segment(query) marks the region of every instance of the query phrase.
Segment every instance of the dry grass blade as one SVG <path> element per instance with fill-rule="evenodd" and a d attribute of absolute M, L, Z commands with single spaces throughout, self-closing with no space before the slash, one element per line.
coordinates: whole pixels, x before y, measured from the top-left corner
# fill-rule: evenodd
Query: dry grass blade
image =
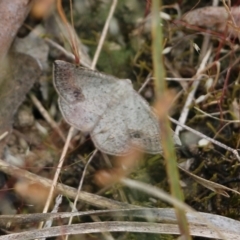
<path fill-rule="evenodd" d="M 146 193 L 150 195 L 154 196 L 170 203 L 179 209 L 179 210 L 187 212 L 187 211 L 192 213 L 197 215 L 195 216 L 200 219 L 208 225 L 208 227 L 215 231 L 220 238 L 221 236 L 221 239 L 228 239 L 224 233 L 214 225 L 210 223 L 207 219 L 203 218 L 196 212 L 190 207 L 184 203 L 174 198 L 167 193 L 156 187 L 151 186 L 148 184 L 139 182 L 134 180 L 126 179 L 122 179 L 121 182 L 127 186 L 134 189 L 137 189 Z M 179 216 L 177 219 L 179 224 Z M 178 213 L 179 212 L 176 212 L 176 216 Z"/>
<path fill-rule="evenodd" d="M 36 182 L 43 185 L 47 187 L 51 187 L 53 185 L 53 181 L 51 180 L 37 175 L 22 169 L 11 165 L 2 160 L 0 160 L 0 167 L 1 171 L 5 173 L 15 177 L 18 178 L 26 179 L 32 182 Z M 132 207 L 136 207 L 130 204 L 122 203 L 109 199 L 93 194 L 92 194 L 82 191 L 80 195 L 79 196 L 79 200 L 81 200 L 87 203 L 97 207 L 114 209 L 115 208 L 126 208 Z M 77 195 L 78 194 L 76 189 L 60 183 L 58 183 L 55 188 L 57 192 L 71 199 L 74 199 Z"/>
<path fill-rule="evenodd" d="M 77 224 L 68 226 L 61 226 L 38 230 L 29 231 L 20 233 L 12 234 L 5 236 L 1 237 L 2 240 L 11 240 L 15 239 L 22 240 L 26 240 L 35 238 L 52 237 L 57 236 L 61 236 L 64 234 L 72 234 L 70 235 L 78 234 L 95 233 L 99 233 L 107 231 L 112 232 L 137 232 L 144 233 L 167 234 L 172 234 L 179 235 L 179 230 L 177 225 L 173 224 L 148 223 L 146 222 L 124 222 L 112 221 L 110 222 L 102 222 Z M 194 226 L 190 226 L 190 230 L 192 235 L 210 238 L 214 238 L 219 239 L 218 235 L 210 230 L 204 226 L 198 227 Z M 239 240 L 239 235 L 233 232 L 227 232 L 227 240 Z"/>
<path fill-rule="evenodd" d="M 80 195 L 79 194 L 79 199 L 80 199 L 96 206 L 98 206 L 110 208 L 125 208 L 131 205 L 119 203 L 99 196 L 87 193 L 86 193 L 82 191 Z M 9 174 L 13 174 L 18 177 L 24 177 L 30 180 L 39 182 L 46 186 L 51 186 L 51 180 L 45 179 L 36 175 L 9 165 L 2 161 L 0 161 L 1 164 L 0 167 L 1 170 L 4 171 Z M 80 215 L 85 213 L 63 213 L 67 215 L 62 215 L 59 213 L 55 213 L 57 214 L 48 214 L 45 216 L 44 214 L 40 215 L 33 216 L 30 221 L 33 221 L 34 218 L 36 222 L 37 221 L 46 220 L 47 217 L 47 219 L 61 216 L 62 217 L 68 217 Z M 63 184 L 58 184 L 56 188 L 59 192 L 68 196 L 68 197 L 73 198 L 78 194 L 76 190 L 70 187 L 62 185 Z M 4 223 L 8 223 L 7 219 L 10 221 L 14 221 L 14 217 L 12 216 L 8 216 L 7 218 L 3 218 Z M 23 223 L 26 221 L 23 216 L 20 215 L 16 217 Z M 91 212 L 86 213 L 88 214 L 93 214 L 95 211 Z M 206 223 L 206 219 L 205 218 L 202 222 Z M 158 214 L 158 216 L 162 216 L 164 215 Z M 177 205 L 179 203 L 173 202 Z M 191 210 L 192 209 L 187 208 L 187 210 Z M 25 217 L 29 217 L 26 214 Z M 157 213 L 158 212 L 153 210 L 153 211 Z M 135 206 L 130 206 L 132 207 L 137 207 Z M 149 187 L 148 185 L 148 189 L 150 189 Z M 100 212 L 97 213 L 101 213 L 101 210 Z"/>
<path fill-rule="evenodd" d="M 129 216 L 129 217 L 133 216 L 139 218 L 147 219 L 150 221 L 170 223 L 177 223 L 176 215 L 173 208 L 138 208 L 136 209 L 125 209 L 103 210 L 94 210 L 78 212 L 74 212 L 44 213 L 23 214 L 13 215 L 1 215 L 0 219 L 0 223 L 3 227 L 10 222 L 20 224 L 27 224 L 27 223 L 51 220 L 59 218 L 66 218 L 78 216 L 96 215 L 99 216 L 110 216 L 114 217 Z M 227 230 L 227 229 L 237 233 L 239 232 L 239 228 L 240 222 L 232 219 L 213 214 L 199 212 L 196 214 L 208 220 L 223 231 Z M 197 224 L 207 226 L 206 222 L 203 223 L 201 219 L 200 219 L 194 214 L 188 211 L 187 215 L 189 223 L 197 225 Z"/>
<path fill-rule="evenodd" d="M 59 162 L 54 176 L 53 183 L 51 186 L 50 190 L 45 206 L 43 210 L 43 213 L 46 213 L 48 210 L 53 198 L 54 192 L 54 191 L 57 187 L 57 183 L 59 175 L 61 171 L 61 169 L 63 165 L 64 160 L 69 147 L 70 143 L 74 130 L 74 128 L 70 128 L 69 132 L 68 133 L 67 139 L 64 146 Z M 41 227 L 43 224 L 42 222 Z"/>
<path fill-rule="evenodd" d="M 213 191 L 226 197 L 229 197 L 229 194 L 225 191 L 230 191 L 239 195 L 240 195 L 240 193 L 237 191 L 233 189 L 232 189 L 220 184 L 207 180 L 196 175 L 191 173 L 180 166 L 178 166 L 180 169 L 188 175 L 192 177 L 195 181 L 207 188 Z"/>

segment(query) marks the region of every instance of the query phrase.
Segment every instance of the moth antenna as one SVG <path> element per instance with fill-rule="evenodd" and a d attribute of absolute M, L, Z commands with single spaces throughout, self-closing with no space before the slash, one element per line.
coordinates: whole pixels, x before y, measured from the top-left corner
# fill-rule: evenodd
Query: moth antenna
<path fill-rule="evenodd" d="M 62 2 L 61 0 L 57 0 L 57 9 L 60 16 L 60 17 L 64 23 L 68 32 L 68 33 L 70 40 L 70 45 L 73 53 L 75 57 L 75 62 L 76 64 L 80 64 L 80 58 L 78 48 L 76 42 L 75 36 L 73 36 L 73 34 L 69 26 L 69 24 L 63 9 L 62 6 Z M 71 19 L 71 23 L 73 27 L 72 6 L 72 1 L 70 0 Z"/>

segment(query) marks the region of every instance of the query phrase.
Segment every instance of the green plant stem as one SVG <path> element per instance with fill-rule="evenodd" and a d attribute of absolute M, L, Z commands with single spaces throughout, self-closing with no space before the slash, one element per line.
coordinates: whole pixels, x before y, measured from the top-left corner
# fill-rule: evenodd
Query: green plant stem
<path fill-rule="evenodd" d="M 162 51 L 163 51 L 163 45 L 162 24 L 161 20 L 159 16 L 160 12 L 161 0 L 152 0 L 152 50 L 153 62 L 155 85 L 155 91 L 157 100 L 161 98 L 166 91 L 165 74 Z M 184 198 L 182 190 L 180 186 L 179 173 L 177 166 L 177 160 L 172 137 L 170 126 L 167 115 L 160 119 L 161 138 L 162 142 L 163 152 L 167 168 L 167 172 L 171 190 L 171 194 L 177 199 L 184 201 Z M 188 224 L 186 216 L 184 211 L 179 209 L 175 207 L 176 216 L 178 220 L 179 228 L 181 233 L 184 238 L 188 240 L 192 239 L 189 232 Z"/>

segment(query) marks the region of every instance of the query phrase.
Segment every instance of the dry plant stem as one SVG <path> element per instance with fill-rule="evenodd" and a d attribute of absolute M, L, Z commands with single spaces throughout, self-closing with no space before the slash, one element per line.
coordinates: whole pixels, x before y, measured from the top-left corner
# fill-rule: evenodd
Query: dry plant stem
<path fill-rule="evenodd" d="M 1 240 L 30 240 L 34 238 L 53 237 L 60 236 L 56 239 L 61 239 L 62 234 L 69 234 L 73 235 L 82 234 L 86 234 L 101 233 L 105 231 L 114 232 L 122 232 L 124 233 L 129 232 L 142 233 L 165 234 L 169 234 L 180 235 L 178 227 L 174 224 L 145 222 L 123 221 L 106 221 L 104 222 L 94 222 L 88 223 L 74 224 L 70 226 L 60 226 L 38 230 L 27 231 L 23 232 L 6 235 L 1 237 Z M 209 239 L 219 239 L 220 236 L 205 226 L 196 226 L 194 223 L 191 227 L 191 231 L 194 236 L 205 237 Z M 227 231 L 227 238 L 220 238 L 226 240 L 239 240 L 239 234 L 231 231 Z M 80 235 L 79 237 L 75 239 L 79 239 Z M 182 239 L 181 237 L 177 239 Z"/>
<path fill-rule="evenodd" d="M 193 108 L 198 111 L 203 114 L 203 115 L 219 121 L 229 123 L 240 123 L 240 120 L 228 120 L 215 117 L 211 114 L 207 113 L 196 107 Z M 224 113 L 223 111 L 222 115 Z M 219 114 L 221 114 L 220 112 Z"/>
<path fill-rule="evenodd" d="M 75 61 L 75 57 L 74 54 L 73 54 L 62 47 L 62 46 L 48 38 L 44 38 L 44 39 L 50 47 L 53 47 L 58 50 L 62 53 L 63 53 L 66 58 L 67 61 L 73 62 Z M 87 68 L 90 68 L 90 66 L 82 57 L 81 61 L 81 65 Z"/>
<path fill-rule="evenodd" d="M 59 135 L 63 141 L 64 143 L 66 140 L 66 139 L 63 133 L 60 129 L 55 121 L 51 118 L 49 114 L 44 108 L 39 100 L 32 94 L 30 94 L 30 97 L 32 101 L 44 118 L 49 124 Z"/>
<path fill-rule="evenodd" d="M 98 59 L 102 48 L 103 42 L 104 44 L 105 37 L 107 33 L 109 27 L 110 21 L 116 8 L 118 0 L 117 2 L 117 0 L 113 0 L 112 3 L 108 16 L 103 29 L 100 40 L 99 39 L 98 47 L 95 53 L 92 64 L 91 68 L 94 69 L 96 65 Z"/>
<path fill-rule="evenodd" d="M 141 87 L 138 91 L 139 95 L 147 85 L 153 78 L 152 78 L 151 74 L 148 74 L 147 78 L 146 79 Z"/>
<path fill-rule="evenodd" d="M 220 133 L 221 132 L 222 132 L 224 128 L 231 124 L 231 122 L 227 123 L 225 123 L 215 134 L 213 137 L 213 139 L 217 137 Z"/>
<path fill-rule="evenodd" d="M 198 76 L 205 67 L 207 62 L 209 58 L 211 53 L 211 49 L 208 49 L 208 50 L 202 61 L 198 70 L 196 74 L 196 75 L 198 79 L 194 81 L 192 85 L 192 89 L 189 93 L 186 101 L 180 116 L 179 120 L 178 120 L 181 125 L 176 126 L 175 134 L 179 135 L 180 132 L 183 128 L 180 126 L 183 125 L 184 125 L 188 116 L 189 110 L 191 105 L 194 98 L 195 93 L 199 85 L 200 81 Z"/>
<path fill-rule="evenodd" d="M 221 65 L 219 61 L 217 61 L 215 62 L 216 70 L 216 75 L 213 83 L 211 87 L 211 89 L 215 89 L 215 87 L 219 78 L 220 74 L 220 71 Z"/>
<path fill-rule="evenodd" d="M 125 178 L 124 177 L 121 181 L 123 184 L 131 188 L 139 190 L 149 194 L 167 202 L 170 203 L 175 206 L 182 210 L 184 213 L 187 212 L 193 213 L 197 218 L 201 219 L 201 221 L 205 223 L 221 237 L 221 239 L 226 239 L 222 233 L 212 224 L 205 218 L 201 216 L 193 209 L 183 202 L 179 201 L 179 200 L 172 197 L 169 194 L 158 188 L 145 183 L 139 182 L 138 181 Z M 179 222 L 177 214 L 175 209 L 175 213 L 178 221 L 179 226 Z M 185 235 L 184 234 L 185 238 L 183 239 L 187 239 Z M 181 228 L 180 230 L 180 231 L 182 235 Z"/>
<path fill-rule="evenodd" d="M 222 143 L 207 136 L 183 124 L 182 124 L 178 121 L 170 117 L 169 119 L 174 123 L 180 126 L 181 126 L 182 129 L 185 129 L 205 139 L 206 139 L 212 143 L 224 149 L 233 153 L 240 163 L 240 157 L 237 150 L 230 147 Z"/>
<path fill-rule="evenodd" d="M 59 195 L 56 197 L 55 204 L 52 211 L 50 212 L 53 213 L 58 213 L 59 207 L 62 202 L 63 195 Z M 52 219 L 47 221 L 46 221 L 44 225 L 44 228 L 48 228 L 52 226 L 53 221 Z M 46 240 L 44 239 L 43 239 L 41 240 Z"/>
<path fill-rule="evenodd" d="M 7 1 L 1 0 L 0 3 L 0 14 L 1 18 L 0 25 L 0 62 L 4 59 L 19 29 L 27 16 L 30 10 L 33 1 L 25 0 L 15 0 Z"/>
<path fill-rule="evenodd" d="M 95 150 L 89 159 L 87 163 L 84 168 L 84 170 L 81 177 L 78 188 L 76 198 L 75 196 L 74 203 L 72 208 L 72 212 L 76 211 L 76 205 L 78 201 L 79 195 L 81 191 L 85 175 L 88 167 L 94 157 L 98 151 L 99 150 Z M 70 217 L 69 220 L 68 225 L 71 225 L 73 217 Z M 66 235 L 65 239 L 67 240 L 69 235 Z"/>
<path fill-rule="evenodd" d="M 59 175 L 61 171 L 64 160 L 65 157 L 71 140 L 74 130 L 75 129 L 71 127 L 68 133 L 67 139 L 64 146 L 59 162 L 54 176 L 53 183 L 50 190 L 47 201 L 46 202 L 43 212 L 44 213 L 46 213 L 48 210 L 53 197 L 54 189 L 55 191 Z M 42 223 L 41 226 L 42 228 Z"/>
<path fill-rule="evenodd" d="M 35 182 L 39 183 L 49 188 L 53 185 L 53 181 L 51 180 L 37 175 L 20 168 L 11 165 L 0 159 L 0 170 L 3 172 L 16 178 L 25 179 L 30 181 L 34 183 Z M 137 206 L 132 205 L 125 203 L 118 202 L 113 200 L 102 197 L 100 196 L 82 191 L 79 195 L 78 199 L 91 205 L 102 208 L 114 209 L 127 208 L 137 208 Z M 56 192 L 65 196 L 71 199 L 74 199 L 78 193 L 76 189 L 60 183 L 59 182 L 56 186 Z"/>
<path fill-rule="evenodd" d="M 104 237 L 101 239 L 110 240 L 115 240 L 115 238 L 113 238 L 113 237 L 109 231 L 103 231 L 102 233 L 101 231 L 101 235 Z M 91 216 L 91 218 L 93 221 L 97 223 L 98 222 L 102 222 L 101 219 L 97 216 Z"/>
<path fill-rule="evenodd" d="M 74 61 L 75 59 L 74 54 L 70 52 L 65 49 L 60 45 L 52 40 L 48 38 L 44 38 L 44 39 L 48 44 L 51 47 L 53 47 L 58 50 L 62 52 L 60 53 L 63 53 L 66 58 L 70 61 Z"/>
<path fill-rule="evenodd" d="M 154 70 L 155 84 L 155 89 L 157 100 L 165 94 L 166 88 L 165 75 L 165 71 L 163 61 L 163 54 L 162 56 L 163 48 L 163 37 L 162 33 L 161 20 L 159 17 L 159 10 L 162 5 L 160 0 L 153 0 L 152 3 L 152 54 Z M 168 178 L 170 183 L 171 191 L 172 196 L 181 201 L 185 199 L 181 188 L 179 182 L 179 171 L 178 171 L 176 154 L 174 148 L 169 121 L 167 115 L 161 117 L 160 122 L 161 137 L 161 141 L 162 145 L 164 158 L 166 163 Z M 178 220 L 179 229 L 183 237 L 187 240 L 191 240 L 189 228 L 185 212 L 181 209 L 174 205 L 175 208 L 176 216 Z"/>
<path fill-rule="evenodd" d="M 175 78 L 181 78 L 181 76 L 175 68 L 174 70 L 174 68 L 170 62 L 166 57 L 164 60 L 164 62 L 166 67 L 171 73 Z M 187 89 L 187 85 L 188 85 L 187 83 L 183 81 L 184 82 L 179 82 L 184 91 L 188 90 Z"/>
<path fill-rule="evenodd" d="M 44 184 L 46 186 L 50 187 L 52 182 L 51 180 L 43 178 L 37 175 L 31 173 L 25 170 L 12 166 L 1 160 L 0 161 L 0 169 L 10 175 L 24 178 Z M 83 192 L 81 192 L 80 198 L 84 201 L 94 205 L 94 206 L 98 206 L 105 207 L 113 209 L 126 208 L 130 209 L 137 206 L 133 206 L 112 201 L 112 200 L 108 199 L 95 195 Z M 126 181 L 126 179 L 124 179 L 126 185 L 133 188 L 141 190 L 150 194 L 154 196 L 163 198 L 168 202 L 178 204 L 180 208 L 183 203 L 171 198 L 167 193 L 161 194 L 159 193 L 163 192 L 155 187 L 150 186 L 146 184 L 131 180 Z M 76 190 L 62 184 L 58 184 L 56 189 L 64 194 L 72 198 L 77 194 Z M 206 218 L 198 217 L 197 213 L 197 218 L 202 220 L 199 222 L 204 222 L 204 224 L 209 224 L 206 222 Z M 187 206 L 183 206 L 186 211 L 190 208 Z M 167 196 L 167 194 L 170 198 L 170 201 Z"/>
<path fill-rule="evenodd" d="M 189 212 L 194 212 L 196 213 L 194 209 L 193 209 L 183 202 L 178 200 L 178 199 L 173 198 L 173 197 L 159 188 L 155 187 L 145 183 L 130 179 L 126 178 L 122 178 L 120 182 L 124 185 L 130 188 L 136 189 L 146 193 L 152 196 L 154 196 L 160 199 L 169 203 L 170 204 L 174 205 L 179 208 Z"/>
<path fill-rule="evenodd" d="M 95 216 L 130 217 L 135 217 L 143 219 L 146 219 L 151 222 L 161 222 L 168 223 L 177 224 L 176 216 L 173 208 L 144 208 L 130 209 L 124 208 L 126 209 L 102 210 L 94 210 L 79 212 L 70 213 L 72 212 L 46 213 L 21 214 L 13 215 L 1 215 L 0 220 L 0 225 L 3 226 L 10 222 L 13 224 L 22 224 L 35 223 L 41 221 L 53 221 L 54 219 L 67 218 L 74 216 L 82 217 L 83 216 Z M 199 212 L 193 213 L 187 211 L 187 216 L 190 224 L 198 227 L 203 226 L 207 227 L 206 219 L 216 226 L 220 230 L 227 234 L 230 232 L 233 232 L 239 235 L 240 233 L 239 229 L 240 223 L 239 221 L 217 215 Z"/>
<path fill-rule="evenodd" d="M 201 63 L 206 53 L 209 48 L 210 44 L 209 46 L 210 42 L 210 35 L 205 35 L 203 41 L 201 48 L 199 59 L 199 63 Z"/>
<path fill-rule="evenodd" d="M 165 80 L 168 81 L 174 81 L 181 82 L 181 81 L 185 82 L 189 81 L 192 82 L 195 80 L 192 78 L 178 78 L 166 77 Z M 207 76 L 205 75 L 203 74 L 203 76 Z"/>
<path fill-rule="evenodd" d="M 231 1 L 228 1 L 229 6 L 227 5 L 225 0 L 223 0 L 223 4 L 225 8 L 228 13 L 230 20 L 231 18 L 231 22 L 232 22 L 235 29 L 238 29 L 238 26 L 237 26 L 233 17 L 231 13 L 230 6 L 231 8 Z"/>
<path fill-rule="evenodd" d="M 80 58 L 78 49 L 76 45 L 78 45 L 77 44 L 74 38 L 74 34 L 72 34 L 70 27 L 68 23 L 68 21 L 65 15 L 64 11 L 62 7 L 62 0 L 57 0 L 57 6 L 58 14 L 59 14 L 61 19 L 66 27 L 67 33 L 68 31 L 69 42 L 75 57 L 75 61 L 78 65 L 79 64 Z M 71 3 L 70 4 L 71 6 Z"/>
<path fill-rule="evenodd" d="M 219 4 L 219 0 L 213 0 L 212 6 L 213 5 L 214 6 L 218 6 Z"/>
<path fill-rule="evenodd" d="M 79 196 L 79 200 L 86 202 L 94 206 L 112 209 L 126 209 L 139 208 L 135 206 L 118 202 L 108 199 L 104 198 L 100 196 L 88 193 L 82 191 Z M 183 203 L 178 201 L 170 196 L 166 193 L 162 193 L 161 190 L 149 185 L 132 180 L 124 179 L 123 181 L 126 186 L 138 189 L 165 200 L 170 203 L 176 204 L 180 207 L 184 207 L 183 209 L 187 211 L 192 209 Z M 27 171 L 14 166 L 8 164 L 4 161 L 0 159 L 0 169 L 7 174 L 20 178 L 24 178 L 34 182 L 37 182 L 49 187 L 52 185 L 52 181 L 34 174 Z M 57 191 L 70 198 L 74 198 L 77 194 L 76 189 L 58 183 L 56 187 Z M 197 213 L 197 218 L 202 220 L 199 222 L 203 222 L 207 225 L 206 218 L 198 217 Z M 166 211 L 166 209 L 163 210 Z M 82 213 L 79 214 L 82 215 Z M 65 217 L 71 217 L 70 216 Z"/>
<path fill-rule="evenodd" d="M 5 138 L 8 134 L 10 132 L 7 131 L 5 132 L 1 135 L 0 136 L 0 141 Z"/>

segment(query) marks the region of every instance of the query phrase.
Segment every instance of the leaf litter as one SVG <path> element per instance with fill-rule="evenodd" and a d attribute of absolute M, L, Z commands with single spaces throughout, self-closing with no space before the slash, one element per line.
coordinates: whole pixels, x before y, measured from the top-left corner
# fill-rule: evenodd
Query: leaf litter
<path fill-rule="evenodd" d="M 210 34 L 209 46 L 213 47 L 212 55 L 206 66 L 210 65 L 215 61 L 220 61 L 220 72 L 214 88 L 206 90 L 205 84 L 209 77 L 216 77 L 217 71 L 215 64 L 205 71 L 195 95 L 195 99 L 207 93 L 209 97 L 198 103 L 192 102 L 186 124 L 191 127 L 234 148 L 239 149 L 239 123 L 230 123 L 234 119 L 239 119 L 239 72 L 237 62 L 239 50 L 232 48 L 233 44 L 239 44 L 236 39 L 232 40 L 228 38 L 229 34 L 225 34 L 225 42 L 220 38 Z M 109 36 L 106 41 L 97 68 L 102 72 L 109 73 L 120 78 L 129 78 L 136 81 L 132 83 L 135 89 L 139 89 L 152 69 L 151 60 L 151 40 L 149 32 L 140 30 L 136 20 L 144 17 L 144 10 L 145 6 L 133 1 L 132 6 L 123 1 L 118 7 L 115 14 L 116 21 L 119 26 L 117 34 Z M 21 156 L 24 160 L 23 168 L 48 178 L 52 178 L 63 144 L 57 133 L 51 129 L 47 122 L 28 99 L 22 105 L 21 100 L 29 90 L 25 84 L 25 92 L 21 94 L 14 105 L 28 108 L 34 118 L 34 124 L 26 125 L 16 124 L 10 138 L 4 144 L 13 156 Z M 189 135 L 186 131 L 182 133 L 182 140 L 187 143 L 178 154 L 180 163 L 193 159 L 191 166 L 187 169 L 191 172 L 207 179 L 231 188 L 238 191 L 239 164 L 232 155 L 219 147 L 209 144 L 199 147 L 199 138 L 187 139 Z M 204 45 L 204 37 L 200 35 L 193 28 L 190 35 L 188 29 L 183 29 L 167 20 L 163 23 L 169 27 L 164 29 L 167 47 L 171 47 L 171 51 L 165 54 L 167 75 L 169 77 L 192 78 L 199 66 L 200 56 L 194 49 L 193 43 L 197 43 L 202 52 Z M 51 65 L 54 60 L 59 59 L 71 62 L 71 58 L 57 47 L 66 45 L 66 41 L 61 34 L 51 35 L 51 16 L 46 20 L 41 23 L 42 27 L 48 30 L 48 38 L 55 42 L 55 46 L 48 42 L 50 50 L 48 60 L 42 60 L 46 67 L 42 73 L 45 77 L 44 81 L 36 84 L 31 92 L 39 98 L 51 117 L 57 121 L 62 132 L 66 134 L 68 127 L 61 119 L 61 115 L 57 107 L 57 95 L 51 83 Z M 228 192 L 230 197 L 226 198 L 214 193 L 199 185 L 191 178 L 183 174 L 181 178 L 186 186 L 184 189 L 187 203 L 191 205 L 195 210 L 216 213 L 220 215 L 238 219 L 238 195 Z M 161 207 L 166 207 L 165 203 L 134 190 L 130 190 L 118 184 L 116 188 L 100 189 L 93 181 L 93 177 L 98 171 L 115 165 L 115 158 L 98 153 L 88 170 L 84 180 L 83 191 L 95 193 L 99 191 L 109 198 L 142 206 Z M 88 155 L 94 150 L 94 146 L 89 135 L 77 132 L 71 143 L 73 147 L 68 153 L 60 178 L 61 182 L 76 188 Z M 106 5 L 97 1 L 92 5 L 86 7 L 85 14 L 81 13 L 75 21 L 75 28 L 90 56 L 92 56 L 97 44 L 96 40 L 100 34 L 105 18 Z M 132 172 L 131 177 L 136 179 L 168 190 L 168 184 L 161 156 L 155 156 L 145 155 L 145 161 Z M 190 25 L 210 27 L 220 32 L 226 27 L 232 25 L 230 16 L 223 18 L 229 22 L 227 26 L 215 16 L 216 10 L 207 11 L 202 10 L 192 10 L 192 15 L 199 16 L 198 20 L 187 20 Z M 186 98 L 192 82 L 186 82 L 187 87 L 174 104 L 171 114 L 176 120 L 180 115 Z M 6 125 L 11 128 L 14 121 L 13 115 L 18 116 L 17 107 L 14 109 L 9 97 L 7 101 L 7 108 L 13 112 L 4 112 Z M 20 193 L 15 196 L 22 196 L 21 200 L 16 202 L 21 212 L 30 212 L 37 211 Z M 154 99 L 153 83 L 150 81 L 143 90 L 142 95 L 148 102 L 152 103 Z M 182 88 L 178 81 L 168 81 L 168 87 L 178 91 Z M 71 211 L 66 197 L 60 208 L 61 211 Z M 77 208 L 83 210 L 87 210 L 92 208 L 83 203 L 78 203 Z M 14 177 L 9 176 L 5 185 L 9 188 L 13 185 Z M 189 9 L 188 3 L 180 5 L 183 15 L 187 16 L 185 9 Z M 174 19 L 176 10 L 170 8 L 165 11 Z M 219 20 L 222 24 L 221 28 L 214 23 L 213 19 Z M 133 237 L 137 239 L 139 235 L 130 233 L 128 238 Z M 18 231 L 16 226 L 12 225 L 10 231 Z M 209 115 L 199 112 L 194 107 L 201 109 Z M 193 11 L 204 12 L 203 17 Z M 118 35 L 122 36 L 124 44 L 119 40 Z M 206 24 L 206 13 L 210 22 Z M 45 91 L 45 98 L 39 86 Z M 207 30 L 203 30 L 202 35 L 206 32 L 209 35 Z M 211 21 L 211 11 L 214 16 Z M 137 31 L 137 35 L 131 35 Z M 231 37 L 237 37 L 231 33 Z M 218 118 L 210 118 L 211 115 Z M 32 227 L 31 224 L 24 227 Z M 33 58 L 38 59 L 40 55 Z M 23 66 L 17 62 L 18 66 Z M 229 123 L 224 121 L 229 119 Z M 77 10 L 74 14 L 78 15 Z M 25 204 L 20 205 L 21 201 Z"/>

